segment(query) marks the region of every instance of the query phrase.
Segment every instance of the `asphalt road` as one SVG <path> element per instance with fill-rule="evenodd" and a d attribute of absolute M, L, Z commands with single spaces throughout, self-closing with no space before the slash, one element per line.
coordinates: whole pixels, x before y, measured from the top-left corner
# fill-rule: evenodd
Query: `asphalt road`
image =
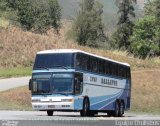
<path fill-rule="evenodd" d="M 79 113 L 70 112 L 63 113 L 65 112 L 55 112 L 53 116 L 47 116 L 46 112 L 30 111 L 0 111 L 0 124 L 3 126 L 7 126 L 4 124 L 9 124 L 13 126 L 30 126 L 28 125 L 37 126 L 45 126 L 43 125 L 50 126 L 56 126 L 54 125 L 63 126 L 70 126 L 74 125 L 79 126 L 98 126 L 96 125 L 103 126 L 115 126 L 113 125 L 122 126 L 131 126 L 142 125 L 140 126 L 147 125 L 152 126 L 152 125 L 156 126 L 160 126 L 160 116 L 158 115 L 137 114 L 133 113 L 127 113 L 123 116 L 125 117 L 116 117 L 118 118 L 111 117 L 107 117 L 106 114 L 100 113 L 98 116 L 94 117 L 81 117 L 80 118 Z"/>
<path fill-rule="evenodd" d="M 1 110 L 0 113 L 0 120 L 56 120 L 54 121 L 59 120 L 86 120 L 90 121 L 105 120 L 134 120 L 138 119 L 143 120 L 150 120 L 148 119 L 156 120 L 160 120 L 160 115 L 143 114 L 131 113 L 129 112 L 125 113 L 124 117 L 108 117 L 106 113 L 100 113 L 94 117 L 80 117 L 80 116 L 79 112 L 54 112 L 54 115 L 52 116 L 47 116 L 47 113 L 44 111 L 11 111 Z"/>
<path fill-rule="evenodd" d="M 29 79 L 32 77 L 21 77 L 17 78 L 12 78 L 4 79 L 0 79 L 0 91 L 4 91 L 9 89 L 18 87 L 28 85 L 29 81 Z"/>

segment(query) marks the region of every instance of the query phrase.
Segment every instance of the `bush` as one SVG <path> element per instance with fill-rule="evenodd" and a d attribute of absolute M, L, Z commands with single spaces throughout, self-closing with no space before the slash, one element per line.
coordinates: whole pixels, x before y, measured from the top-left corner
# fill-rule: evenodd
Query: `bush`
<path fill-rule="evenodd" d="M 144 59 L 145 58 L 148 56 L 151 57 L 149 56 L 154 56 L 159 51 L 158 46 L 155 40 L 156 30 L 155 21 L 155 17 L 153 16 L 147 16 L 143 18 L 136 22 L 134 27 L 133 30 L 133 35 L 130 37 L 131 45 L 130 49 L 132 53 L 136 56 L 138 56 Z"/>
<path fill-rule="evenodd" d="M 59 5 L 57 0 L 33 0 L 35 1 L 29 0 L 7 0 L 8 2 L 8 6 L 16 11 L 17 11 L 18 19 L 18 20 L 23 28 L 27 30 L 31 30 L 38 33 L 44 33 L 51 27 L 56 29 L 57 31 L 60 27 L 61 11 L 61 9 Z"/>

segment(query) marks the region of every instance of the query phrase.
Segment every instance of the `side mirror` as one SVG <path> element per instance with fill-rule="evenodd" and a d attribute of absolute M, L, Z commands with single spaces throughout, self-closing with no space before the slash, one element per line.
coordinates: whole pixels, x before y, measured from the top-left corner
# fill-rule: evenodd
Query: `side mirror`
<path fill-rule="evenodd" d="M 29 81 L 29 90 L 32 90 L 32 84 L 33 82 L 31 78 Z"/>

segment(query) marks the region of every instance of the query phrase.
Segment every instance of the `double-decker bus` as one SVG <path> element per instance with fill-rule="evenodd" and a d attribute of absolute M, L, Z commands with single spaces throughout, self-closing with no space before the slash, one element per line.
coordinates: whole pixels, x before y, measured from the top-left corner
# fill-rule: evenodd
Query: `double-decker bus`
<path fill-rule="evenodd" d="M 112 116 L 119 117 L 123 115 L 125 110 L 130 109 L 131 87 L 131 79 L 130 66 L 129 64 L 120 62 L 99 56 L 79 50 L 71 49 L 57 49 L 51 50 L 41 51 L 37 53 L 32 73 L 32 77 L 29 83 L 29 90 L 31 90 L 32 98 L 32 106 L 33 110 L 47 111 L 48 116 L 52 116 L 54 111 L 75 111 L 80 112 L 80 116 L 93 116 L 99 112 L 103 112 L 108 114 L 108 116 Z"/>

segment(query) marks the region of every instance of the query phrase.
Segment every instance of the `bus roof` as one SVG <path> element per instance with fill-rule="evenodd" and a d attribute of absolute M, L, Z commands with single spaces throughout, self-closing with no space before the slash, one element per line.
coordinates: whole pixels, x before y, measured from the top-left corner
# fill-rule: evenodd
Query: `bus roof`
<path fill-rule="evenodd" d="M 127 63 L 121 62 L 107 58 L 100 56 L 90 53 L 80 50 L 74 49 L 55 49 L 51 50 L 46 50 L 38 52 L 36 53 L 39 54 L 46 54 L 61 53 L 79 53 L 77 52 L 89 55 L 95 57 L 106 60 L 120 64 L 127 66 L 131 66 Z"/>

